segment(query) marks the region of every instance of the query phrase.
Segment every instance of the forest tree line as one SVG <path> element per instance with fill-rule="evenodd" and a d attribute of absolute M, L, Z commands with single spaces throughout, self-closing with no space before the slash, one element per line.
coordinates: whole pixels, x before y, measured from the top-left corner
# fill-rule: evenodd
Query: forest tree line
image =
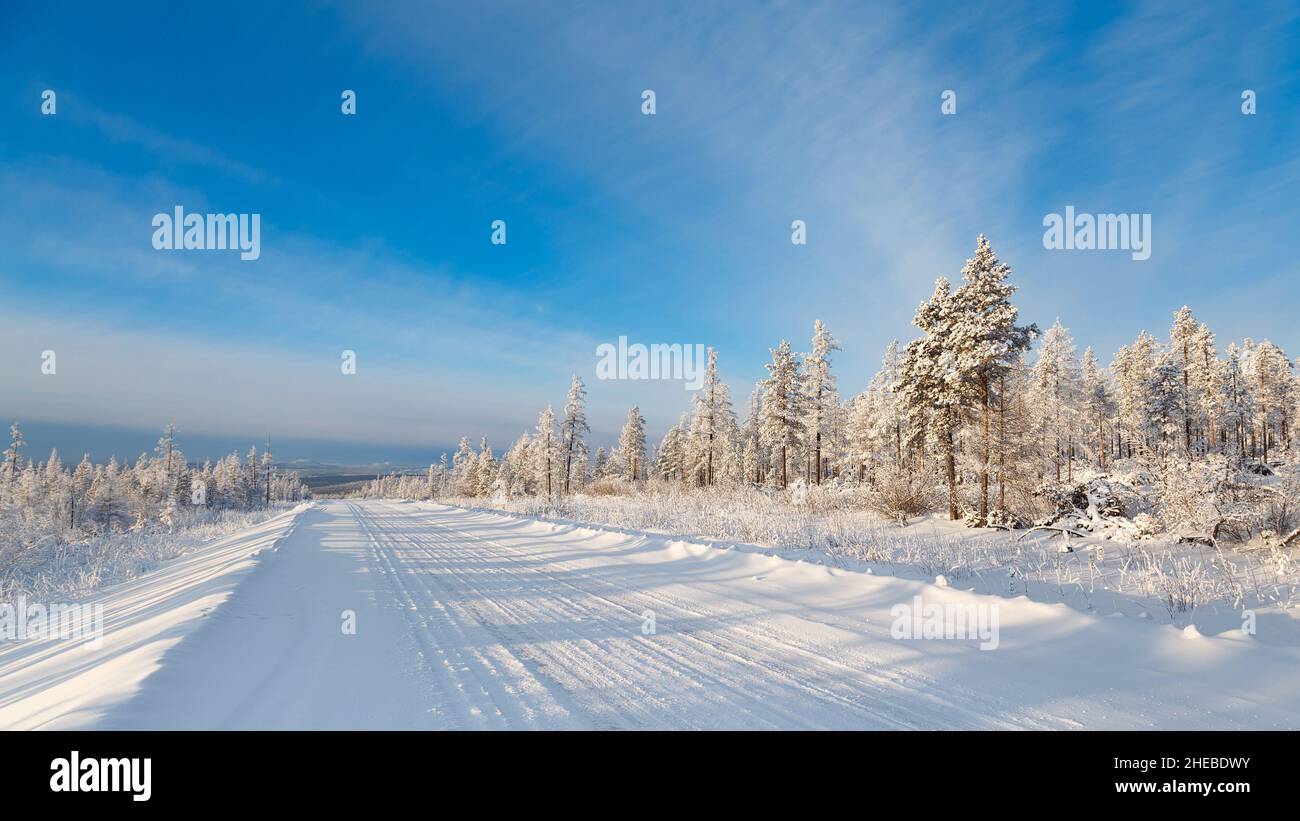
<path fill-rule="evenodd" d="M 297 473 L 278 471 L 273 465 L 269 446 L 259 455 L 254 446 L 244 459 L 233 453 L 213 463 L 207 460 L 200 466 L 190 465 L 177 444 L 174 425 L 167 425 L 152 454 L 141 454 L 134 464 L 121 464 L 113 457 L 105 464 L 94 464 L 86 454 L 74 468 L 63 463 L 55 451 L 43 463 L 23 457 L 26 445 L 20 425 L 14 422 L 0 468 L 0 519 L 9 535 L 26 534 L 26 538 L 55 538 L 68 540 L 89 535 L 176 524 L 187 514 L 211 510 L 247 510 L 301 500 L 310 495 Z"/>
<path fill-rule="evenodd" d="M 561 413 L 545 407 L 535 425 L 498 456 L 484 438 L 475 449 L 466 437 L 449 461 L 445 455 L 422 477 L 384 477 L 371 489 L 378 493 L 436 497 L 547 496 L 577 492 L 598 481 L 670 481 L 703 488 L 726 483 L 781 489 L 835 482 L 868 486 L 938 488 L 949 517 L 980 525 L 1023 521 L 1018 509 L 1046 483 L 1074 482 L 1080 469 L 1094 475 L 1121 466 L 1163 471 L 1222 465 L 1228 470 L 1268 473 L 1267 464 L 1290 451 L 1300 395 L 1295 365 L 1275 343 L 1248 339 L 1220 346 L 1213 332 L 1185 306 L 1174 313 L 1166 340 L 1143 331 L 1104 365 L 1091 347 L 1080 353 L 1069 331 L 1058 321 L 1046 329 L 1020 322 L 1010 271 L 982 234 L 957 284 L 941 277 L 913 316 L 920 335 L 905 345 L 891 343 L 865 389 L 845 400 L 840 393 L 831 359 L 840 346 L 822 322 L 815 322 L 808 352 L 799 353 L 786 341 L 771 349 L 766 376 L 754 386 L 740 419 L 727 386 L 718 376 L 717 352 L 710 349 L 702 387 L 656 447 L 647 448 L 645 421 L 637 407 L 630 409 L 616 446 L 589 451 L 585 385 L 575 374 Z"/>

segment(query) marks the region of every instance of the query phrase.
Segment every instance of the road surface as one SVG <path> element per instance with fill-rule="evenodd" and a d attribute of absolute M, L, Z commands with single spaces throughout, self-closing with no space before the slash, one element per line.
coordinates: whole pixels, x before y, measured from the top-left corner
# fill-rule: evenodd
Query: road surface
<path fill-rule="evenodd" d="M 0 648 L 0 727 L 550 729 L 792 728 L 847 729 L 1296 727 L 1300 700 L 1292 683 L 1300 662 L 1296 649 L 1263 646 L 1242 635 L 1188 639 L 1172 627 L 1088 615 L 1060 606 L 979 596 L 958 589 L 783 558 L 752 549 L 711 547 L 654 536 L 576 527 L 424 503 L 338 500 L 322 502 L 191 554 L 103 595 L 109 626 L 100 649 L 58 643 Z M 999 619 L 998 647 L 982 650 L 978 639 L 905 640 L 893 636 L 894 609 L 919 597 L 928 604 L 994 607 Z"/>

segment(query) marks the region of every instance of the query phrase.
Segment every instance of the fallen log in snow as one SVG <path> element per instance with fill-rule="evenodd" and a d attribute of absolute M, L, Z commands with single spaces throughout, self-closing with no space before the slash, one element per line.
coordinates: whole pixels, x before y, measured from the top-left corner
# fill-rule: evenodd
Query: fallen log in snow
<path fill-rule="evenodd" d="M 1030 528 L 1018 537 L 1016 541 L 1021 541 L 1032 532 L 1043 530 L 1058 532 L 1064 535 L 1073 535 L 1082 538 L 1086 538 L 1086 534 L 1080 532 L 1069 528 L 1046 525 L 1038 525 Z"/>

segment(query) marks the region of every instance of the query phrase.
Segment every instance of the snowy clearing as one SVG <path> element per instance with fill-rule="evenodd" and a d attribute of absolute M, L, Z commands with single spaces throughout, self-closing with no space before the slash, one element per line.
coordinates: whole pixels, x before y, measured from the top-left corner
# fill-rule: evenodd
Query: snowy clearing
<path fill-rule="evenodd" d="M 368 501 L 328 501 L 275 519 L 177 559 L 131 582 L 101 592 L 108 624 L 102 648 L 51 642 L 0 645 L 0 728 L 861 728 L 1071 728 L 1102 729 L 1295 728 L 1300 725 L 1299 648 L 1266 645 L 1234 630 L 1199 637 L 1170 626 L 1092 615 L 1061 605 L 977 595 L 948 585 L 882 576 L 766 554 L 755 549 L 711 547 L 665 537 L 543 522 L 433 504 Z M 893 639 L 894 610 L 919 598 L 928 606 L 994 609 L 999 630 L 996 650 L 981 650 L 979 639 Z M 348 635 L 346 610 L 355 612 L 356 633 Z"/>

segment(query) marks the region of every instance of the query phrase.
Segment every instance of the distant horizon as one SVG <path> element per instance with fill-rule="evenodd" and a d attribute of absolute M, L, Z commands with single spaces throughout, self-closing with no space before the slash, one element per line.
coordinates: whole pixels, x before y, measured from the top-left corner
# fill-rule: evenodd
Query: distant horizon
<path fill-rule="evenodd" d="M 9 425 L 16 421 L 22 429 L 25 442 L 23 457 L 38 463 L 44 463 L 53 449 L 64 464 L 77 463 L 87 452 L 94 463 L 106 463 L 113 457 L 120 463 L 133 463 L 143 452 L 151 455 L 164 427 L 161 423 L 154 431 L 148 428 L 23 419 L 0 415 L 6 447 Z M 429 447 L 403 446 L 382 443 L 290 437 L 272 437 L 270 441 L 274 463 L 284 468 L 308 470 L 380 469 L 405 470 L 424 468 L 438 461 L 442 453 L 452 454 L 456 444 Z M 242 456 L 254 445 L 260 454 L 266 443 L 266 435 L 245 437 L 223 434 L 188 433 L 179 426 L 176 430 L 176 442 L 187 462 L 200 464 L 236 453 Z"/>

